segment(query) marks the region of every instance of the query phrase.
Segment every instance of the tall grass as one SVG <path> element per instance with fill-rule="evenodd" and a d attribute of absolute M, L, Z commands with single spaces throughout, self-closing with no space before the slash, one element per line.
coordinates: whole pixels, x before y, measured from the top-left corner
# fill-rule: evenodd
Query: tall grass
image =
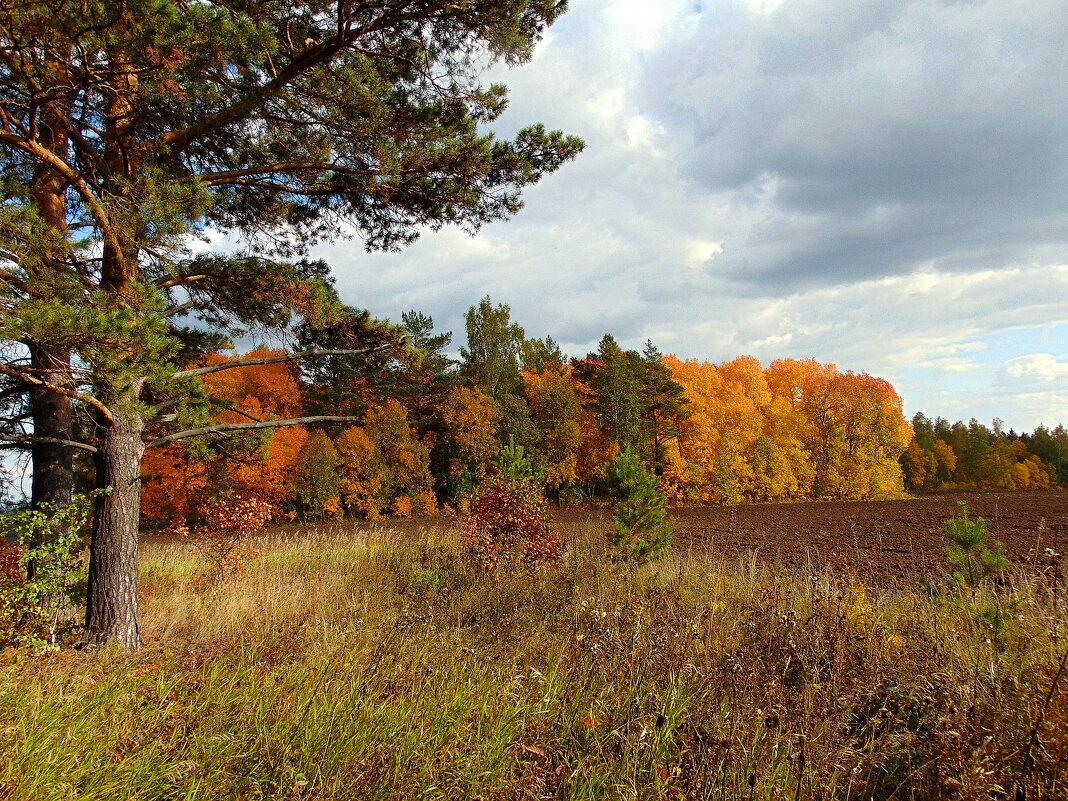
<path fill-rule="evenodd" d="M 1068 798 L 1064 767 L 1068 751 L 1063 590 L 1058 578 L 1019 574 L 988 595 L 874 589 L 837 575 L 786 573 L 750 562 L 724 564 L 706 556 L 675 555 L 637 568 L 612 564 L 593 525 L 577 532 L 561 566 L 496 582 L 482 578 L 441 531 L 338 530 L 264 538 L 260 556 L 220 587 L 205 586 L 196 556 L 178 544 L 147 545 L 143 571 L 145 651 L 134 656 L 66 651 L 43 657 L 9 654 L 0 666 L 0 798 L 21 799 L 799 799 Z"/>

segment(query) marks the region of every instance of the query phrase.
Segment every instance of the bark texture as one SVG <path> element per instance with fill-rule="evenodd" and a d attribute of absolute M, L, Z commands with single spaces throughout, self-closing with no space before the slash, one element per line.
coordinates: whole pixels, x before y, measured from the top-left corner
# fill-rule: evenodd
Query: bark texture
<path fill-rule="evenodd" d="M 51 230 L 49 240 L 45 241 L 41 270 L 61 274 L 66 268 L 64 252 L 68 234 L 66 182 L 62 175 L 47 166 L 37 165 L 31 190 L 41 217 Z M 36 442 L 31 449 L 31 503 L 35 509 L 43 504 L 68 505 L 73 501 L 73 448 L 58 442 Z M 70 104 L 66 71 L 60 63 L 50 61 L 51 91 L 41 107 L 39 136 L 43 145 L 64 158 L 68 157 L 69 143 L 65 127 Z M 73 440 L 74 407 L 71 398 L 37 386 L 30 389 L 30 409 L 35 436 Z M 31 364 L 37 377 L 54 386 L 74 389 L 71 371 L 71 354 L 69 349 L 48 347 L 40 343 L 28 342 Z M 33 580 L 39 566 L 32 560 L 27 566 L 27 578 Z M 37 531 L 35 537 L 39 543 L 50 536 L 50 531 Z"/>
<path fill-rule="evenodd" d="M 69 505 L 73 498 L 73 471 L 74 449 L 61 443 L 47 442 L 35 442 L 31 451 L 32 478 L 31 483 L 31 501 L 35 509 L 46 503 L 61 506 Z M 35 386 L 30 393 L 31 409 L 35 435 L 60 439 L 72 439 L 73 407 L 70 398 Z M 43 371 L 38 376 L 58 386 L 68 386 L 70 382 L 70 352 L 51 352 L 41 347 L 31 346 L 31 360 L 33 366 Z M 27 566 L 27 578 L 33 580 L 39 566 L 32 560 Z M 39 542 L 48 537 L 50 531 L 35 532 L 35 537 Z"/>
<path fill-rule="evenodd" d="M 139 586 L 138 577 L 138 531 L 140 496 L 140 469 L 144 448 L 141 437 L 143 423 L 136 413 L 116 414 L 116 422 L 102 437 L 95 457 L 99 486 L 112 488 L 110 494 L 102 496 L 97 501 L 90 548 L 89 582 L 86 617 L 86 641 L 96 645 L 112 642 L 128 652 L 138 650 L 142 645 L 138 617 Z"/>

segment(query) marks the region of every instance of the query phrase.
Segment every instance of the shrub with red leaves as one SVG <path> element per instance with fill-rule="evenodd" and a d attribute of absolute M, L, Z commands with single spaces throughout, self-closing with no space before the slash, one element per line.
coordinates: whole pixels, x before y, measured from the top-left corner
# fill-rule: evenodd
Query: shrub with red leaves
<path fill-rule="evenodd" d="M 175 521 L 168 529 L 169 533 L 188 538 L 190 542 L 207 560 L 211 566 L 213 583 L 219 583 L 229 575 L 239 572 L 245 559 L 255 557 L 259 552 L 240 548 L 246 536 L 262 529 L 276 513 L 276 507 L 264 499 L 253 496 L 234 496 L 211 502 L 200 511 L 204 522 L 190 529 L 184 520 Z"/>
<path fill-rule="evenodd" d="M 22 583 L 26 577 L 25 570 L 19 562 L 24 552 L 24 547 L 16 543 L 7 542 L 0 538 L 0 590 L 16 586 Z"/>
<path fill-rule="evenodd" d="M 559 540 L 551 525 L 547 502 L 540 487 L 533 481 L 494 476 L 486 479 L 479 487 L 471 499 L 468 513 L 461 519 L 460 529 L 464 536 L 464 547 L 488 573 L 495 575 L 524 569 L 532 570 L 539 565 L 553 562 L 559 559 Z"/>

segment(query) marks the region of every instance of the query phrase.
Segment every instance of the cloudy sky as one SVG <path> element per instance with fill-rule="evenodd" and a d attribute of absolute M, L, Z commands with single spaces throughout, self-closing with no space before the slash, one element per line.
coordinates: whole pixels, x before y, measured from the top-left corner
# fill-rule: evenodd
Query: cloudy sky
<path fill-rule="evenodd" d="M 586 152 L 525 194 L 526 208 L 511 220 L 490 226 L 473 238 L 455 230 L 426 235 L 402 254 L 364 254 L 358 241 L 338 242 L 317 251 L 333 264 L 344 299 L 395 321 L 408 309 L 420 309 L 463 345 L 463 313 L 485 295 L 508 305 L 529 336 L 553 335 L 571 355 L 585 355 L 607 331 L 629 348 L 650 339 L 664 352 L 721 362 L 748 353 L 762 360 L 811 357 L 890 379 L 912 412 L 988 422 L 997 416 L 1019 431 L 1068 419 L 1068 3 L 1051 0 L 571 0 L 571 9 L 552 29 L 528 65 L 490 75 L 510 86 L 511 106 L 496 128 L 504 136 L 535 120 L 585 138 Z"/>

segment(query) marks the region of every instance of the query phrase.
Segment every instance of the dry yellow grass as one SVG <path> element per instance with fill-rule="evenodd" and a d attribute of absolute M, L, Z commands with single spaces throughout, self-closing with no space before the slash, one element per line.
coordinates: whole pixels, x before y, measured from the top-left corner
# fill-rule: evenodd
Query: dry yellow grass
<path fill-rule="evenodd" d="M 181 543 L 146 543 L 143 575 L 146 651 L 137 655 L 63 653 L 5 660 L 0 670 L 0 797 L 16 799 L 224 798 L 347 799 L 653 799 L 950 799 L 1068 797 L 1062 764 L 1068 756 L 1063 587 L 1058 579 L 1020 576 L 978 594 L 879 590 L 820 574 L 783 574 L 770 567 L 675 554 L 640 566 L 611 564 L 594 520 L 576 531 L 561 565 L 495 582 L 478 575 L 441 527 L 338 527 L 267 535 L 253 544 L 261 553 L 221 586 L 204 586 L 196 555 Z"/>

